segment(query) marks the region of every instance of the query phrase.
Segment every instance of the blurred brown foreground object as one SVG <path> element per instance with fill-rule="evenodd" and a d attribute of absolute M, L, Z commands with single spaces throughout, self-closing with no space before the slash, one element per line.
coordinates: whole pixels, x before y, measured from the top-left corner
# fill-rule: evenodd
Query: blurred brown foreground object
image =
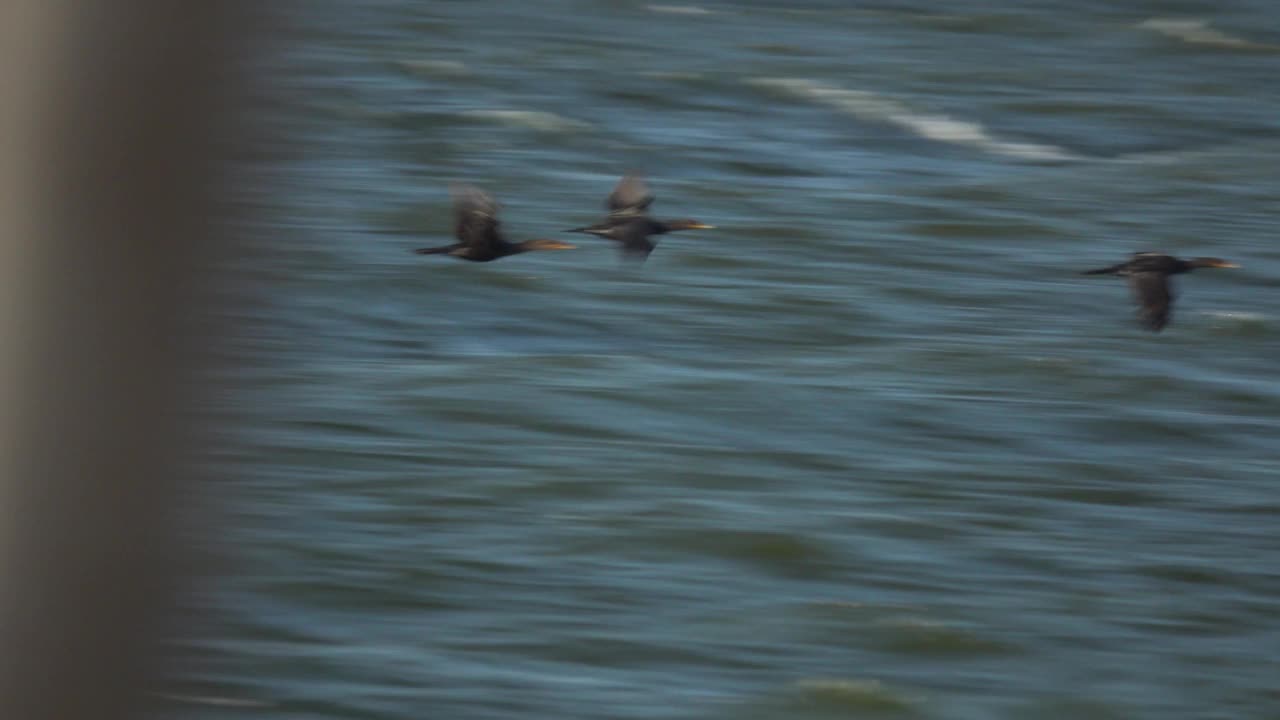
<path fill-rule="evenodd" d="M 223 248 L 215 210 L 219 183 L 226 179 L 231 102 L 248 34 L 239 2 L 9 0 L 0 4 L 0 369 L 0 428 L 3 432 L 0 483 L 0 631 L 4 648 L 1 718 L 120 718 L 137 716 L 147 674 L 161 666 L 154 653 L 182 568 L 175 519 L 191 470 L 185 463 L 194 435 L 188 426 L 193 372 L 208 324 L 197 304 L 211 249 Z"/>

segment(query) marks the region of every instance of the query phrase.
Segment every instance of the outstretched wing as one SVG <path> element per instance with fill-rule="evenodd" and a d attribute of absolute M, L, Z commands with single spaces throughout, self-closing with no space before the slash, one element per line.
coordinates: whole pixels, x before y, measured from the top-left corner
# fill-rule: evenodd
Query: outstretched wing
<path fill-rule="evenodd" d="M 1160 331 L 1168 322 L 1174 297 L 1169 284 L 1169 279 L 1166 274 L 1157 272 L 1137 272 L 1129 275 L 1129 283 L 1139 308 L 1138 313 L 1141 324 L 1147 329 L 1156 332 Z"/>
<path fill-rule="evenodd" d="M 461 243 L 469 248 L 472 254 L 482 256 L 494 253 L 505 243 L 499 232 L 499 222 L 497 218 L 499 206 L 492 196 L 472 185 L 453 185 L 451 189 L 455 214 L 455 234 Z"/>
<path fill-rule="evenodd" d="M 628 174 L 620 180 L 607 199 L 607 207 L 611 219 L 623 219 L 645 214 L 655 198 L 642 178 L 636 174 Z"/>

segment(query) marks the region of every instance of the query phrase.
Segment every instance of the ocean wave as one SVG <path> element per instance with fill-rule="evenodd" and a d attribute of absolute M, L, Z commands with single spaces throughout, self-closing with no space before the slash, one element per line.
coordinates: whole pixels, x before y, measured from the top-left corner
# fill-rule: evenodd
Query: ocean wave
<path fill-rule="evenodd" d="M 1224 48 L 1248 50 L 1280 51 L 1280 45 L 1254 42 L 1210 27 L 1208 21 L 1200 19 L 1176 18 L 1152 18 L 1137 24 L 1138 28 L 1148 30 L 1189 43 Z"/>
<path fill-rule="evenodd" d="M 569 132 L 587 129 L 591 127 L 588 123 L 548 112 L 521 110 L 494 110 L 479 110 L 465 111 L 461 114 L 466 117 L 491 121 L 511 126 L 551 132 Z"/>
<path fill-rule="evenodd" d="M 698 15 L 708 15 L 713 13 L 710 10 L 696 6 L 671 5 L 651 4 L 646 6 L 647 9 L 653 12 L 673 14 Z"/>
<path fill-rule="evenodd" d="M 993 154 L 1031 160 L 1050 161 L 1074 160 L 1078 158 L 1063 148 L 1046 144 L 1006 140 L 994 136 L 979 123 L 955 119 L 945 115 L 913 112 L 905 103 L 868 91 L 840 88 L 805 79 L 791 78 L 752 78 L 748 83 L 795 97 L 830 106 L 866 121 L 881 122 L 899 127 L 929 140 L 971 147 Z"/>
<path fill-rule="evenodd" d="M 470 74 L 470 70 L 463 62 L 448 60 L 400 60 L 392 63 L 398 68 L 409 74 L 426 77 L 449 76 L 461 76 Z"/>
<path fill-rule="evenodd" d="M 1263 156 L 1273 155 L 1280 150 L 1280 143 L 1273 139 L 1250 138 L 1243 140 L 1235 140 L 1213 145 L 1141 152 L 1124 154 L 1111 159 L 1118 162 L 1166 165 L 1196 163 L 1211 163 L 1216 166 L 1226 167 L 1234 161 Z"/>

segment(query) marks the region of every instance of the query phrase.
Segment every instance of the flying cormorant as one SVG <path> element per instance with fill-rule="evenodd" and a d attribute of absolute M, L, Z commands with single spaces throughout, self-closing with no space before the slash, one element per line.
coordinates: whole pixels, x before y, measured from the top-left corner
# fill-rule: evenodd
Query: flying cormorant
<path fill-rule="evenodd" d="M 1239 265 L 1218 258 L 1208 257 L 1199 257 L 1186 260 L 1155 252 L 1136 252 L 1129 261 L 1108 267 L 1087 271 L 1081 274 L 1109 274 L 1127 277 L 1137 303 L 1139 320 L 1143 327 L 1154 332 L 1160 331 L 1169 321 L 1174 295 L 1170 286 L 1170 275 L 1185 273 L 1198 268 L 1235 268 Z"/>
<path fill-rule="evenodd" d="M 418 249 L 413 252 L 420 254 L 447 254 L 460 259 L 477 262 L 485 262 L 511 255 L 538 250 L 550 250 L 573 249 L 575 245 L 551 239 L 537 239 L 514 243 L 505 239 L 499 229 L 500 223 L 497 218 L 499 207 L 496 201 L 487 193 L 472 185 L 456 185 L 451 187 L 456 221 L 455 234 L 459 242 L 451 245 Z"/>
<path fill-rule="evenodd" d="M 689 219 L 663 221 L 655 219 L 648 214 L 649 207 L 655 199 L 642 178 L 635 174 L 629 174 L 620 180 L 607 199 L 606 206 L 609 212 L 606 219 L 597 224 L 571 229 L 566 232 L 583 232 L 616 241 L 620 244 L 624 256 L 642 263 L 656 247 L 656 242 L 649 237 L 677 230 L 694 229 L 712 229 L 712 225 Z"/>

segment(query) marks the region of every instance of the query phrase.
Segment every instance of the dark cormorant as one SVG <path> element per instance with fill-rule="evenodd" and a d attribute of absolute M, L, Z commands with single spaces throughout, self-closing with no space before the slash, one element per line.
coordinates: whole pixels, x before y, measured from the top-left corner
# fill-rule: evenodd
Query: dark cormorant
<path fill-rule="evenodd" d="M 460 259 L 477 262 L 487 262 L 503 257 L 530 251 L 572 249 L 574 245 L 550 239 L 537 239 L 516 243 L 509 242 L 501 234 L 497 217 L 499 206 L 489 194 L 472 185 L 459 185 L 451 187 L 456 220 L 455 235 L 460 242 L 446 246 L 416 249 L 415 254 L 447 254 Z"/>
<path fill-rule="evenodd" d="M 684 229 L 712 229 L 714 226 L 690 219 L 663 221 L 655 219 L 648 214 L 649 207 L 655 199 L 642 178 L 632 173 L 622 178 L 608 197 L 606 204 L 609 214 L 605 220 L 594 225 L 571 229 L 566 232 L 584 232 L 619 242 L 624 256 L 642 263 L 656 247 L 656 240 L 650 240 L 650 236 Z"/>
<path fill-rule="evenodd" d="M 1197 268 L 1235 268 L 1239 265 L 1217 258 L 1201 257 L 1185 260 L 1156 252 L 1136 252 L 1129 261 L 1101 269 L 1086 271 L 1081 274 L 1111 274 L 1127 277 L 1135 299 L 1139 306 L 1138 312 L 1140 323 L 1148 330 L 1158 332 L 1168 323 L 1174 296 L 1171 290 L 1169 275 L 1189 272 Z"/>

